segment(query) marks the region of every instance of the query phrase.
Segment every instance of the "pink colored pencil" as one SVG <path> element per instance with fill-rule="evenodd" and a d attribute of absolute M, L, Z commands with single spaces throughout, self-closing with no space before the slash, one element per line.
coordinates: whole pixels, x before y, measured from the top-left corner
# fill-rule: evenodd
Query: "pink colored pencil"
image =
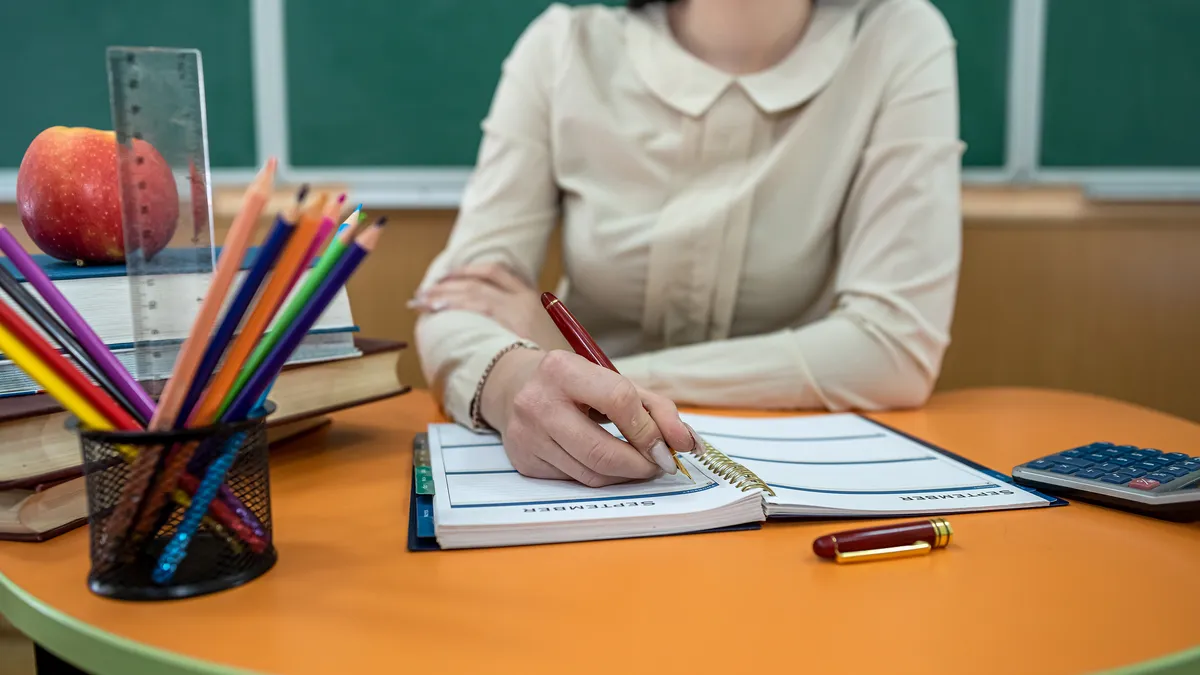
<path fill-rule="evenodd" d="M 291 278 L 284 294 L 285 299 L 290 294 L 298 280 L 309 267 L 316 254 L 323 248 L 330 235 L 335 230 L 335 218 L 346 198 L 346 194 L 344 193 L 339 196 L 338 200 L 327 209 L 315 235 L 300 264 Z M 350 218 L 354 218 L 358 212 L 357 208 Z"/>

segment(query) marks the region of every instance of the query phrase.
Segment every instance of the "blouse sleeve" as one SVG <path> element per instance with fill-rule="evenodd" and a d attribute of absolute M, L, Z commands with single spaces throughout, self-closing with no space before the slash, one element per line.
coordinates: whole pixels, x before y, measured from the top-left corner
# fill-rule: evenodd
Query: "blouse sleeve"
<path fill-rule="evenodd" d="M 433 260 L 420 286 L 424 289 L 438 281 L 447 272 L 468 263 L 495 261 L 506 263 L 532 280 L 537 279 L 544 261 L 548 241 L 558 216 L 558 191 L 554 176 L 550 149 L 549 106 L 560 45 L 569 27 L 567 7 L 555 4 L 529 25 L 505 60 L 488 115 L 482 125 L 483 136 L 474 171 L 465 191 L 457 220 L 444 250 Z M 471 427 L 480 427 L 473 405 L 486 372 L 502 352 L 525 341 L 489 318 L 462 310 L 420 315 L 415 329 L 415 341 L 424 376 L 452 419 Z"/>
<path fill-rule="evenodd" d="M 961 254 L 961 143 L 958 139 L 958 93 L 953 39 L 941 23 L 922 22 L 924 30 L 907 33 L 900 63 L 891 77 L 849 193 L 839 228 L 839 259 L 835 307 L 826 317 L 801 327 L 778 332 L 667 349 L 614 360 L 618 369 L 633 380 L 682 404 L 771 408 L 847 410 L 920 406 L 932 392 L 949 339 Z"/>

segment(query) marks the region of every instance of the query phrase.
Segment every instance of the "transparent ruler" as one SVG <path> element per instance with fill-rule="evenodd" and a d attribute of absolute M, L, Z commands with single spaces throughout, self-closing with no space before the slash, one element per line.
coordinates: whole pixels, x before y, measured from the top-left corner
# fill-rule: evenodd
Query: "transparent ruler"
<path fill-rule="evenodd" d="M 133 321 L 135 376 L 152 396 L 159 394 L 172 369 L 177 350 L 162 348 L 185 339 L 210 283 L 215 260 L 202 58 L 198 50 L 145 47 L 110 47 L 107 51 L 110 102 L 117 147 L 117 159 L 125 240 L 125 253 Z"/>

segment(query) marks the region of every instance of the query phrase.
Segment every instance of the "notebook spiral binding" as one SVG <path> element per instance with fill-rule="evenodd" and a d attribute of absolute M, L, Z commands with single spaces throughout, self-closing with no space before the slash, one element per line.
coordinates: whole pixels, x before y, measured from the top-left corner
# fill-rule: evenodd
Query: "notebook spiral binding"
<path fill-rule="evenodd" d="M 773 490 L 753 472 L 741 464 L 731 459 L 726 455 L 718 450 L 707 441 L 702 439 L 706 449 L 704 455 L 696 459 L 720 477 L 743 491 L 754 489 L 762 489 L 766 494 L 775 495 Z"/>

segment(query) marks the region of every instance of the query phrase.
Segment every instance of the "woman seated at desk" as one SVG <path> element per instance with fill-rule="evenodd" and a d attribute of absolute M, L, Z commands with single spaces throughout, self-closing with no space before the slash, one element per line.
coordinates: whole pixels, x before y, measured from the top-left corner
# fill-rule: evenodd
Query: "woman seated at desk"
<path fill-rule="evenodd" d="M 960 260 L 960 165 L 955 45 L 946 23 L 928 0 L 631 0 L 625 8 L 551 6 L 525 30 L 508 57 L 487 118 L 477 164 L 447 247 L 433 262 L 412 305 L 419 313 L 415 339 L 426 376 L 452 418 L 475 429 L 498 429 L 515 468 L 528 476 L 575 480 L 594 487 L 675 471 L 666 446 L 685 453 L 698 447 L 693 433 L 679 419 L 674 403 L 737 408 L 846 410 L 919 406 L 931 394 L 948 342 Z M 553 229 L 562 218 L 565 278 L 558 294 L 615 363 L 619 375 L 573 354 L 543 309 L 535 285 Z M 606 414 L 629 441 L 615 440 L 579 409 L 584 405 Z"/>

